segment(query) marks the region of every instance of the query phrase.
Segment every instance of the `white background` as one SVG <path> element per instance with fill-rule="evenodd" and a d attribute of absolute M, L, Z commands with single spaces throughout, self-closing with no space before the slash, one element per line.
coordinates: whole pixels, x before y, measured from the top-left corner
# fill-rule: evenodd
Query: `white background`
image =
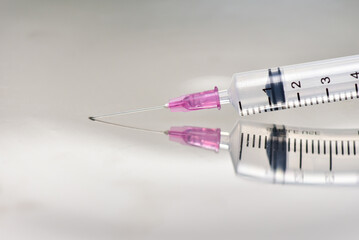
<path fill-rule="evenodd" d="M 86 118 L 91 115 L 162 104 L 170 98 L 187 93 L 211 89 L 216 85 L 222 89 L 228 87 L 233 73 L 357 54 L 359 49 L 357 24 L 359 20 L 359 4 L 355 1 L 100 1 L 8 1 L 0 0 L 0 239 L 7 239 L 273 239 L 358 239 L 359 188 L 272 185 L 236 177 L 233 170 L 228 152 L 223 151 L 218 154 L 169 142 L 166 136 L 139 132 L 93 123 Z M 252 116 L 247 120 L 312 127 L 359 128 L 357 100 L 353 101 Z M 115 119 L 119 122 L 162 130 L 181 125 L 217 127 L 229 132 L 238 117 L 229 105 L 220 110 L 212 110 L 188 113 L 171 113 L 162 111 Z"/>

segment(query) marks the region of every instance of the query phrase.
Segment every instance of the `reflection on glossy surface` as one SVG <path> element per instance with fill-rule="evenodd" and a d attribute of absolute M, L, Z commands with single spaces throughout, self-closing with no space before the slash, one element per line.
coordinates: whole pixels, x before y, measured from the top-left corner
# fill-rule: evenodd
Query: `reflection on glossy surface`
<path fill-rule="evenodd" d="M 351 184 L 357 184 L 359 179 L 359 137 L 357 129 L 344 130 L 336 129 L 311 129 L 295 128 L 265 124 L 243 122 L 239 122 L 234 128 L 230 135 L 229 142 L 229 149 L 235 170 L 237 174 L 275 183 L 321 184 L 338 184 L 342 185 Z"/>

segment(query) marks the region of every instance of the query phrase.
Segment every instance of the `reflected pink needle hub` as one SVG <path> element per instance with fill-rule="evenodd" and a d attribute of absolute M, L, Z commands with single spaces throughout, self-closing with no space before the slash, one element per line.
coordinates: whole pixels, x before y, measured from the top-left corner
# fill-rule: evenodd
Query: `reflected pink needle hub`
<path fill-rule="evenodd" d="M 183 126 L 185 127 L 173 127 L 168 131 L 169 139 L 172 141 L 178 142 L 182 144 L 188 145 L 195 146 L 216 151 L 217 152 L 219 151 L 221 134 L 221 130 L 219 128 L 215 129 L 208 128 L 194 127 L 189 127 Z"/>

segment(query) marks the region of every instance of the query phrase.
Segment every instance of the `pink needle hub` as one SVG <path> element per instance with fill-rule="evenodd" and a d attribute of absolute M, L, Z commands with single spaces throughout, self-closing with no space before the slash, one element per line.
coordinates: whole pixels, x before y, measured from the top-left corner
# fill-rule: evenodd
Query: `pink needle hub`
<path fill-rule="evenodd" d="M 182 144 L 200 147 L 203 148 L 213 150 L 217 152 L 219 151 L 221 134 L 221 130 L 219 128 L 215 129 L 208 128 L 194 127 L 188 127 L 185 126 L 181 127 L 171 127 L 169 131 L 168 130 L 169 139 L 172 141 L 178 142 Z"/>
<path fill-rule="evenodd" d="M 216 108 L 220 109 L 221 108 L 220 99 L 217 86 L 216 88 L 215 86 L 214 90 L 212 90 L 196 93 L 186 95 L 170 100 L 169 104 L 168 105 L 169 109 L 173 112 L 185 112 L 204 109 Z"/>

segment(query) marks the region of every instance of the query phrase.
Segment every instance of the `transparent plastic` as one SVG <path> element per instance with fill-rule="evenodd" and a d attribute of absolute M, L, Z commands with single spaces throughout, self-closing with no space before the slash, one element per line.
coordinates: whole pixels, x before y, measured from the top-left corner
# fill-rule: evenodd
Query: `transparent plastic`
<path fill-rule="evenodd" d="M 253 123 L 241 122 L 236 125 L 231 133 L 227 143 L 231 156 L 235 170 L 238 175 L 250 177 L 256 179 L 275 183 L 290 184 L 320 184 L 351 185 L 359 183 L 359 140 L 358 129 L 344 130 L 316 129 L 308 129 Z M 227 145 L 223 141 L 221 145 Z"/>
<path fill-rule="evenodd" d="M 271 111 L 319 104 L 357 98 L 359 97 L 358 87 L 359 79 L 359 55 L 340 58 L 294 65 L 262 70 L 234 74 L 232 83 L 227 92 L 229 101 L 237 110 L 241 116 Z"/>

